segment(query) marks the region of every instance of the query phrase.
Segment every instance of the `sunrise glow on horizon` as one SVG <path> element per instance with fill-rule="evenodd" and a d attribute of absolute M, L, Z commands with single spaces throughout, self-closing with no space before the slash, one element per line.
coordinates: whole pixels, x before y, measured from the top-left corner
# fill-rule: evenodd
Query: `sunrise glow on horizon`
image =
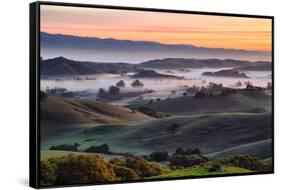
<path fill-rule="evenodd" d="M 41 31 L 56 34 L 62 34 L 88 37 L 111 38 L 124 40 L 153 41 L 168 44 L 191 44 L 197 46 L 213 48 L 242 49 L 246 50 L 271 51 L 272 44 L 271 43 L 271 19 L 237 17 L 204 15 L 154 12 L 121 10 L 60 6 L 41 5 Z"/>

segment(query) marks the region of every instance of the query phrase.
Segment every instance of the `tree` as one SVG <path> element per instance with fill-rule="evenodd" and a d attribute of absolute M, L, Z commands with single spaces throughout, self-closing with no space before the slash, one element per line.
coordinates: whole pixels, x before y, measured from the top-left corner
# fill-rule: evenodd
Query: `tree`
<path fill-rule="evenodd" d="M 266 167 L 265 163 L 263 162 L 259 159 L 255 157 L 247 155 L 238 155 L 240 156 L 235 156 L 231 158 L 224 161 L 222 162 L 225 163 L 232 164 L 232 165 L 243 168 L 250 170 L 257 171 L 264 171 Z"/>
<path fill-rule="evenodd" d="M 86 149 L 85 152 L 101 153 L 109 153 L 109 146 L 107 144 L 103 144 L 99 146 L 92 146 Z"/>
<path fill-rule="evenodd" d="M 112 84 L 109 88 L 109 90 L 110 94 L 115 95 L 120 93 L 120 88 L 115 86 L 112 86 Z"/>
<path fill-rule="evenodd" d="M 99 88 L 98 95 L 98 96 L 103 97 L 104 96 L 106 92 L 105 89 L 101 88 Z"/>
<path fill-rule="evenodd" d="M 184 154 L 184 150 L 181 148 L 177 148 L 174 154 L 175 155 L 183 155 Z"/>
<path fill-rule="evenodd" d="M 93 155 L 78 155 L 69 154 L 71 155 L 42 160 L 40 163 L 40 185 L 63 185 L 79 183 L 91 183 L 105 181 L 113 181 L 117 179 L 114 170 L 113 166 L 105 161 L 101 156 Z"/>
<path fill-rule="evenodd" d="M 135 80 L 131 83 L 131 86 L 135 87 L 139 87 L 143 86 L 143 83 L 137 79 Z"/>
<path fill-rule="evenodd" d="M 47 159 L 49 160 L 44 160 L 40 161 L 40 184 L 43 185 L 52 185 L 55 183 L 57 176 L 57 172 L 56 174 L 57 168 L 55 162 L 54 164 L 54 159 Z"/>
<path fill-rule="evenodd" d="M 127 158 L 125 162 L 125 166 L 132 169 L 133 170 L 142 178 L 154 176 L 164 174 L 165 172 L 165 170 L 158 164 L 151 162 L 148 161 L 142 158 L 136 157 L 129 157 L 131 158 Z"/>
<path fill-rule="evenodd" d="M 112 181 L 116 180 L 116 175 L 113 166 L 105 161 L 102 157 L 95 155 L 79 155 L 77 156 L 71 155 L 65 157 L 61 157 L 56 163 L 57 167 L 57 176 L 55 184 L 64 185 L 68 184 L 89 183 L 99 182 L 106 181 Z"/>
<path fill-rule="evenodd" d="M 76 145 L 63 144 L 63 145 L 52 146 L 48 149 L 51 150 L 58 150 L 73 151 L 77 151 L 78 149 Z"/>
<path fill-rule="evenodd" d="M 116 86 L 121 87 L 125 87 L 125 82 L 123 80 L 119 80 L 121 81 L 117 82 Z"/>
<path fill-rule="evenodd" d="M 200 165 L 198 164 L 205 163 L 207 160 L 203 157 L 202 157 L 199 155 L 188 155 L 190 156 L 184 155 L 177 155 L 173 156 L 170 160 L 170 164 L 171 166 L 182 167 L 190 167 L 196 165 Z"/>
<path fill-rule="evenodd" d="M 136 172 L 129 168 L 122 166 L 114 165 L 114 170 L 118 181 L 119 180 L 126 180 L 124 181 L 133 180 L 138 180 L 139 178 L 139 177 L 136 173 Z"/>
<path fill-rule="evenodd" d="M 154 152 L 149 155 L 149 159 L 153 161 L 159 162 L 164 161 L 166 161 L 168 158 L 169 157 L 168 152 L 164 151 L 160 152 Z"/>

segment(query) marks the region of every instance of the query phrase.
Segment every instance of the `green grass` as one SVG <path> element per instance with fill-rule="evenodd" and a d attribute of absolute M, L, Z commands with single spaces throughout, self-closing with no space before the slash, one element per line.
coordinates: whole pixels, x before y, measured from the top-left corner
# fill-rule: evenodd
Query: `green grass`
<path fill-rule="evenodd" d="M 198 167 L 194 168 L 182 169 L 175 170 L 169 173 L 157 176 L 150 177 L 149 179 L 169 178 L 185 177 L 204 176 L 217 175 L 241 173 L 248 173 L 252 171 L 246 169 L 232 166 L 226 166 L 224 167 L 225 171 L 223 172 L 209 172 L 207 167 Z"/>

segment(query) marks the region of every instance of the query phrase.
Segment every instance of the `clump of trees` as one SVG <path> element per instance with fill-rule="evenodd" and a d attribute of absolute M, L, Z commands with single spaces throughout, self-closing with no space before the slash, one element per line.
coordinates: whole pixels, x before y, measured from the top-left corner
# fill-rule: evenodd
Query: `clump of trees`
<path fill-rule="evenodd" d="M 57 150 L 72 151 L 77 151 L 78 150 L 77 145 L 77 144 L 72 145 L 70 144 L 61 144 L 63 145 L 52 146 L 48 149 L 51 150 Z"/>
<path fill-rule="evenodd" d="M 112 181 L 116 180 L 116 174 L 113 166 L 105 161 L 102 157 L 95 155 L 77 155 L 79 156 L 71 155 L 66 156 L 53 158 L 41 161 L 40 166 L 41 171 L 40 174 L 40 181 L 41 185 L 63 185 L 79 183 L 91 183 L 105 181 Z"/>
<path fill-rule="evenodd" d="M 104 88 L 100 88 L 97 95 L 100 97 L 105 97 L 111 95 L 115 95 L 115 96 L 120 94 L 120 88 L 117 86 L 115 86 L 111 85 L 108 89 L 108 90 L 107 92 Z"/>
<path fill-rule="evenodd" d="M 120 88 L 116 86 L 111 85 L 109 88 L 109 93 L 113 95 L 119 94 L 120 92 Z"/>
<path fill-rule="evenodd" d="M 224 170 L 221 164 L 217 163 L 213 163 L 208 169 L 209 172 L 223 172 Z"/>
<path fill-rule="evenodd" d="M 141 87 L 145 85 L 139 80 L 137 79 L 135 80 L 131 83 L 132 88 L 133 87 Z"/>
<path fill-rule="evenodd" d="M 179 167 L 190 167 L 195 165 L 199 165 L 208 161 L 208 159 L 204 157 L 199 155 L 194 154 L 192 155 L 176 155 L 170 158 L 170 166 Z"/>
<path fill-rule="evenodd" d="M 128 168 L 129 168 L 132 170 L 141 178 L 149 177 L 163 174 L 167 171 L 158 164 L 144 159 L 143 158 L 134 156 L 135 157 L 128 157 L 128 158 L 124 160 L 116 159 L 110 160 L 110 164 L 111 163 L 115 165 L 122 166 Z"/>
<path fill-rule="evenodd" d="M 110 153 L 109 150 L 109 146 L 107 144 L 103 144 L 99 146 L 92 146 L 86 149 L 85 152 L 98 153 L 102 153 L 107 154 L 105 153 Z"/>
<path fill-rule="evenodd" d="M 182 148 L 180 147 L 176 149 L 174 154 L 169 159 L 171 168 L 181 168 L 190 167 L 195 165 L 199 165 L 207 162 L 208 160 L 208 158 L 203 156 L 201 150 L 198 148 L 192 148 L 194 149 L 188 148 L 185 150 Z"/>
<path fill-rule="evenodd" d="M 175 155 L 194 155 L 192 154 L 202 155 L 202 153 L 200 149 L 198 148 L 193 148 L 195 149 L 188 148 L 185 150 L 182 148 L 177 148 L 174 154 Z"/>
<path fill-rule="evenodd" d="M 136 172 L 135 171 L 129 168 L 122 166 L 118 165 L 114 165 L 114 169 L 117 179 L 115 179 L 120 181 L 125 180 L 125 181 L 132 180 L 137 180 L 141 178 L 136 174 Z"/>
<path fill-rule="evenodd" d="M 115 86 L 121 87 L 125 87 L 125 82 L 122 80 L 121 80 L 115 84 L 117 85 Z"/>
<path fill-rule="evenodd" d="M 90 183 L 107 181 L 136 180 L 143 178 L 148 177 L 164 174 L 166 170 L 162 168 L 159 164 L 146 160 L 140 157 L 129 157 L 125 159 L 121 159 L 115 158 L 108 162 L 104 160 L 101 156 L 91 154 L 87 155 L 75 155 L 71 154 L 67 156 L 51 158 L 40 161 L 40 181 L 41 185 L 63 185 L 79 183 Z"/>
<path fill-rule="evenodd" d="M 161 118 L 168 117 L 169 115 L 169 114 L 158 112 L 157 112 L 154 110 L 150 108 L 141 106 L 142 107 L 137 108 L 137 111 L 141 112 L 152 117 L 157 118 Z"/>
<path fill-rule="evenodd" d="M 167 161 L 169 157 L 169 156 L 168 152 L 164 151 L 160 151 L 162 152 L 155 152 L 151 153 L 148 157 L 150 160 L 158 162 Z"/>
<path fill-rule="evenodd" d="M 252 156 L 246 155 L 239 155 L 225 160 L 221 163 L 227 164 L 231 164 L 231 165 L 243 168 L 250 170 L 256 171 L 260 171 L 259 172 L 268 170 L 268 168 L 266 164 L 261 160 L 258 158 Z"/>

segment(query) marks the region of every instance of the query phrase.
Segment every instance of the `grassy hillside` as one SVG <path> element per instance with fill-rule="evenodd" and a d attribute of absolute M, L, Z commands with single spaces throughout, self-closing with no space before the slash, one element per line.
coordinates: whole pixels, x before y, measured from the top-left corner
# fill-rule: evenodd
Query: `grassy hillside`
<path fill-rule="evenodd" d="M 225 171 L 223 172 L 209 172 L 207 167 L 200 167 L 184 169 L 180 169 L 173 171 L 170 173 L 165 174 L 157 176 L 150 177 L 150 179 L 170 178 L 184 177 L 203 176 L 214 175 L 231 174 L 244 173 L 248 173 L 252 171 L 245 169 L 237 167 L 231 166 L 224 166 Z"/>
<path fill-rule="evenodd" d="M 137 111 L 133 112 L 129 109 L 105 103 L 100 101 L 83 100 L 65 99 L 52 97 L 48 97 L 45 99 L 41 100 L 41 116 L 42 132 L 47 136 L 53 134 L 51 133 L 58 134 L 60 131 L 69 130 L 65 132 L 70 132 L 71 128 L 75 128 L 79 129 L 82 124 L 87 124 L 94 125 L 111 123 L 109 124 L 126 123 L 137 122 L 145 120 L 151 120 L 152 118 L 142 113 Z"/>
<path fill-rule="evenodd" d="M 175 114 L 197 114 L 202 113 L 225 112 L 252 112 L 251 110 L 256 108 L 260 109 L 260 108 L 264 109 L 269 112 L 271 111 L 271 95 L 263 91 L 240 91 L 236 93 L 226 96 L 222 96 L 202 98 L 195 99 L 192 97 L 183 97 L 165 100 L 156 102 L 152 104 L 146 106 L 154 110 L 159 112 L 163 112 Z"/>
<path fill-rule="evenodd" d="M 230 157 L 237 154 L 244 155 L 250 154 L 250 155 L 258 157 L 262 159 L 268 158 L 272 157 L 271 146 L 272 148 L 272 139 L 266 139 L 268 140 L 264 140 L 247 144 L 240 145 L 236 147 L 234 147 L 224 150 L 220 152 L 216 152 L 207 156 L 211 157 L 216 160 L 220 160 L 221 158 Z"/>
<path fill-rule="evenodd" d="M 218 152 L 235 147 L 264 140 L 271 138 L 271 114 L 267 113 L 217 113 L 215 114 L 206 114 L 186 116 L 177 116 L 156 120 L 147 121 L 136 124 L 118 124 L 112 125 L 106 124 L 88 128 L 86 133 L 83 131 L 59 138 L 43 143 L 42 146 L 46 148 L 52 145 L 78 143 L 82 145 L 78 149 L 85 149 L 92 145 L 99 145 L 106 142 L 110 147 L 112 151 L 121 153 L 128 152 L 138 154 L 147 154 L 156 151 L 166 151 L 173 153 L 177 147 L 188 148 L 192 148 L 199 147 L 205 154 L 210 153 Z"/>

